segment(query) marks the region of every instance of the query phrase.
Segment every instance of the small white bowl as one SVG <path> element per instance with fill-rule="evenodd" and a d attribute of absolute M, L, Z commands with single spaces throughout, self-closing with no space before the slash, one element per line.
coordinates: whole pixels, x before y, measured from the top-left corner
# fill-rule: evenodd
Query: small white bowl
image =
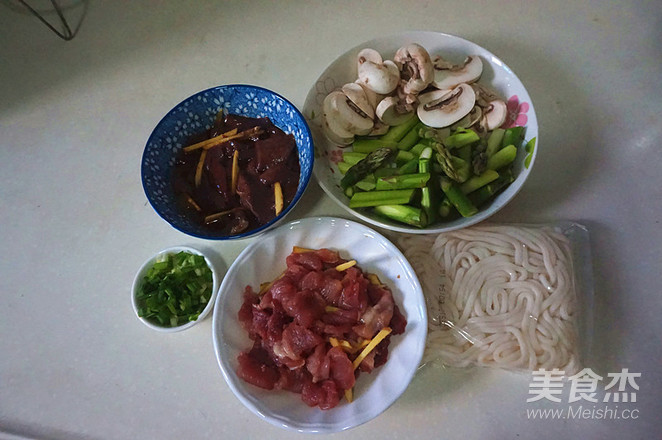
<path fill-rule="evenodd" d="M 204 319 L 213 309 L 215 301 L 217 297 L 220 283 L 220 277 L 212 262 L 205 254 L 198 250 L 187 246 L 176 246 L 162 250 L 147 260 L 140 268 L 134 279 L 132 287 L 132 303 L 134 312 L 140 321 L 148 327 L 154 330 L 162 332 L 170 333 L 182 331 L 192 327 Z M 156 324 L 138 316 L 138 312 L 136 300 L 136 294 L 149 268 L 162 256 L 168 254 L 175 254 L 182 251 L 193 254 L 203 256 L 208 266 L 211 270 L 213 283 L 212 294 L 208 303 L 196 320 L 176 327 L 167 327 Z"/>
<path fill-rule="evenodd" d="M 225 380 L 237 398 L 257 416 L 276 426 L 294 431 L 314 433 L 331 433 L 355 427 L 376 417 L 389 407 L 406 389 L 417 370 L 423 354 L 427 333 L 427 314 L 422 290 L 416 274 L 402 253 L 386 238 L 368 227 L 354 221 L 330 217 L 317 217 L 292 221 L 269 232 L 246 248 L 237 258 L 225 275 L 214 310 L 212 323 L 214 347 L 218 363 Z M 235 373 L 238 365 L 237 357 L 241 352 L 251 347 L 252 343 L 238 319 L 238 312 L 242 304 L 244 290 L 247 285 L 258 286 L 261 282 L 275 278 L 285 267 L 285 259 L 295 245 L 307 248 L 328 248 L 340 251 L 342 257 L 355 259 L 363 269 L 375 274 L 392 289 L 394 300 L 408 321 L 405 332 L 394 337 L 391 342 L 388 361 L 370 374 L 362 374 L 356 384 L 353 401 L 349 403 L 342 400 L 338 406 L 328 410 L 309 407 L 301 400 L 301 396 L 287 391 L 267 391 L 245 382 Z"/>

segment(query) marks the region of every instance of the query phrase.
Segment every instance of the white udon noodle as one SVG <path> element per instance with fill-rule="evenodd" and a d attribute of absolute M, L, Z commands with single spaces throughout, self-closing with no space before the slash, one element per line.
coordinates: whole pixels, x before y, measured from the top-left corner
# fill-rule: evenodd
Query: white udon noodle
<path fill-rule="evenodd" d="M 444 365 L 462 367 L 473 364 L 517 370 L 559 369 L 570 375 L 579 371 L 578 348 L 575 321 L 576 298 L 572 273 L 572 260 L 569 240 L 557 229 L 549 227 L 520 227 L 500 225 L 479 226 L 432 236 L 406 236 L 399 239 L 399 245 L 419 276 L 426 297 L 429 320 L 429 332 L 423 363 L 439 359 Z"/>

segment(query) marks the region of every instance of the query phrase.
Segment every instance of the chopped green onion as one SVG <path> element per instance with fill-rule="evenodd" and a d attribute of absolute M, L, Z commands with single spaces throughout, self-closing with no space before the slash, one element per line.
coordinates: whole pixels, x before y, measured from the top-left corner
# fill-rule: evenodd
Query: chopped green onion
<path fill-rule="evenodd" d="M 191 321 L 195 321 L 211 298 L 213 286 L 213 273 L 202 256 L 183 251 L 175 254 L 168 254 L 151 266 L 144 277 L 136 295 L 138 316 L 156 324 L 169 327 L 179 326 Z"/>

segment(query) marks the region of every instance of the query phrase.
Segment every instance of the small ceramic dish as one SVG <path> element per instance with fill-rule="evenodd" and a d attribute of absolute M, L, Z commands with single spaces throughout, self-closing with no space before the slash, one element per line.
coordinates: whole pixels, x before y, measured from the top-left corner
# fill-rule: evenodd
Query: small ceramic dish
<path fill-rule="evenodd" d="M 132 303 L 134 311 L 139 320 L 149 328 L 162 332 L 179 332 L 190 328 L 203 320 L 212 310 L 217 297 L 220 280 L 220 276 L 211 261 L 205 254 L 198 250 L 190 247 L 182 246 L 175 246 L 163 250 L 148 259 L 140 268 L 134 279 L 132 287 Z M 181 325 L 172 327 L 161 325 L 156 321 L 144 318 L 139 316 L 139 307 L 136 296 L 149 270 L 153 267 L 156 262 L 163 261 L 167 255 L 180 253 L 181 252 L 203 256 L 207 265 L 211 271 L 212 277 L 212 287 L 211 296 L 209 300 L 198 316 L 196 320 L 187 322 Z"/>

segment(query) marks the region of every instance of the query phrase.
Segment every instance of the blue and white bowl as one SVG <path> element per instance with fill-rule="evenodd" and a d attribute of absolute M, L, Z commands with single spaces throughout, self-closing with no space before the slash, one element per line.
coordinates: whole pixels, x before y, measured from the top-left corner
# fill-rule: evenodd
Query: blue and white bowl
<path fill-rule="evenodd" d="M 313 167 L 313 144 L 311 132 L 303 116 L 293 104 L 277 93 L 257 86 L 239 84 L 218 86 L 200 92 L 184 100 L 167 113 L 154 129 L 147 142 L 142 159 L 141 172 L 143 188 L 150 203 L 157 213 L 172 226 L 182 232 L 195 237 L 214 240 L 239 239 L 259 234 L 273 227 L 282 220 L 298 201 L 309 183 Z M 212 232 L 197 224 L 177 209 L 174 192 L 172 187 L 171 176 L 178 153 L 192 136 L 210 129 L 216 116 L 222 110 L 229 113 L 250 117 L 269 117 L 273 123 L 285 132 L 293 135 L 297 145 L 300 167 L 299 185 L 292 201 L 279 215 L 266 224 L 240 234 L 230 236 Z"/>

